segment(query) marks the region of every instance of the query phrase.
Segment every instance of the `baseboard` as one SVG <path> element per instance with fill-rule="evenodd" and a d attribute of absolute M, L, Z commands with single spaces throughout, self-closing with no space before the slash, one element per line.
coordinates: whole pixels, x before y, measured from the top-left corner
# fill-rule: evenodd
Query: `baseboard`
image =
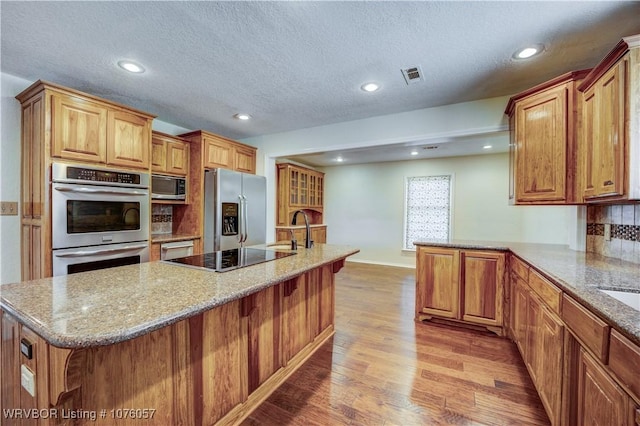
<path fill-rule="evenodd" d="M 361 263 L 377 265 L 386 266 L 399 267 L 411 269 L 415 269 L 415 266 L 414 266 L 403 264 L 387 262 L 383 262 L 361 259 L 357 259 L 347 258 L 346 261 L 348 263 L 352 262 L 355 263 Z"/>

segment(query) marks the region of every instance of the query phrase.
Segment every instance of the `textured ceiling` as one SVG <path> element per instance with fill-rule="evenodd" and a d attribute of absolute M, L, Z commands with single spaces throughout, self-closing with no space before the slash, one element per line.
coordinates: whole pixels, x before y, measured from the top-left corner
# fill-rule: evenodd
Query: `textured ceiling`
<path fill-rule="evenodd" d="M 515 93 L 567 71 L 591 67 L 624 36 L 640 32 L 640 2 L 187 2 L 21 2 L 1 1 L 1 71 L 31 80 L 44 79 L 126 104 L 157 115 L 160 120 L 190 129 L 204 129 L 237 139 Z M 547 52 L 529 62 L 511 60 L 514 50 L 531 43 L 545 43 Z M 132 59 L 144 65 L 147 71 L 141 75 L 127 74 L 114 65 L 123 58 Z M 407 86 L 400 69 L 420 64 L 425 81 Z M 379 82 L 383 89 L 371 95 L 360 90 L 361 83 L 372 80 Z M 233 114 L 242 111 L 254 116 L 248 123 L 235 120 Z"/>

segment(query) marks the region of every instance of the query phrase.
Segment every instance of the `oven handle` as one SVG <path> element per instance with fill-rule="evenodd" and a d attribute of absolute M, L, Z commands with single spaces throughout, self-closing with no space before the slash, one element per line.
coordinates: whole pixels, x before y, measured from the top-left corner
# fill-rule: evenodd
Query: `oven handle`
<path fill-rule="evenodd" d="M 147 244 L 143 244 L 139 245 L 135 245 L 118 248 L 112 249 L 95 250 L 87 251 L 79 251 L 67 253 L 59 254 L 53 253 L 57 257 L 84 257 L 110 253 L 115 253 L 131 251 L 139 249 L 147 248 Z"/>
<path fill-rule="evenodd" d="M 133 190 L 124 192 L 126 191 L 107 190 L 99 189 L 79 188 L 55 187 L 56 191 L 67 192 L 85 193 L 98 194 L 125 195 L 133 195 L 148 196 L 148 192 L 141 192 Z"/>

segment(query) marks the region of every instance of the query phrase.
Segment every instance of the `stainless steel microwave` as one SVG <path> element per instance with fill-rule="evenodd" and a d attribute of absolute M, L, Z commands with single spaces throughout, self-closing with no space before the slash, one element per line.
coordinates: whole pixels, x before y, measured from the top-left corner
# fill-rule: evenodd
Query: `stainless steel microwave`
<path fill-rule="evenodd" d="M 167 200 L 185 200 L 187 187 L 186 179 L 183 177 L 179 177 L 159 175 L 152 175 L 151 189 L 152 199 Z"/>

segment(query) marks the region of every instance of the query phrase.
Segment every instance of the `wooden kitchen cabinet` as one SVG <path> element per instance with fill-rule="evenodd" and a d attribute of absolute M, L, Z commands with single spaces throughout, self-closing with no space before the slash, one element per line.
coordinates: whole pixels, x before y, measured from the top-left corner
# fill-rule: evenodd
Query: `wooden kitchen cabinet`
<path fill-rule="evenodd" d="M 39 80 L 16 96 L 22 108 L 21 155 L 21 173 L 22 179 L 21 194 L 21 261 L 22 281 L 52 276 L 52 266 L 50 170 L 54 161 L 85 164 L 113 165 L 119 167 L 149 170 L 151 123 L 153 116 L 126 106 L 61 86 Z"/>
<path fill-rule="evenodd" d="M 587 203 L 635 200 L 640 199 L 640 160 L 636 154 L 640 148 L 640 100 L 637 95 L 640 78 L 640 35 L 624 37 L 585 78 L 578 88 L 582 93 L 582 128 L 580 142 L 580 172 L 584 177 L 581 191 Z"/>
<path fill-rule="evenodd" d="M 322 224 L 324 200 L 324 173 L 289 163 L 277 163 L 277 205 L 276 226 L 286 226 L 291 224 L 293 213 L 297 210 L 304 210 L 312 224 Z"/>
<path fill-rule="evenodd" d="M 303 248 L 306 234 L 306 229 L 303 227 L 295 227 L 288 226 L 284 227 L 280 227 L 276 228 L 276 241 L 288 241 L 292 239 L 291 232 L 293 230 L 293 237 L 297 240 L 299 245 Z M 321 244 L 326 243 L 326 226 L 321 226 L 315 225 L 310 228 L 311 232 L 311 238 L 314 243 Z"/>
<path fill-rule="evenodd" d="M 417 250 L 416 295 L 416 319 L 421 320 L 433 317 L 455 320 L 481 325 L 501 335 L 503 322 L 502 307 L 506 254 L 499 252 L 486 252 L 435 247 L 420 246 Z"/>
<path fill-rule="evenodd" d="M 460 295 L 459 291 L 460 269 L 460 250 L 434 247 L 417 247 L 417 265 L 416 310 L 418 319 L 422 319 L 423 314 L 452 319 L 459 318 L 459 305 Z"/>
<path fill-rule="evenodd" d="M 189 171 L 189 143 L 177 137 L 165 134 L 157 131 L 152 131 L 152 160 L 151 162 L 152 172 L 182 176 L 186 176 Z"/>
<path fill-rule="evenodd" d="M 577 196 L 578 181 L 576 177 L 576 155 L 578 143 L 577 114 L 579 107 L 577 85 L 589 71 L 585 70 L 568 73 L 534 87 L 511 98 L 505 112 L 509 117 L 511 137 L 510 158 L 510 195 L 512 204 L 574 204 L 583 201 Z"/>
<path fill-rule="evenodd" d="M 578 357 L 577 415 L 576 424 L 587 425 L 628 425 L 628 411 L 629 397 L 585 349 L 581 347 Z"/>
<path fill-rule="evenodd" d="M 625 124 L 625 80 L 628 61 L 624 59 L 606 73 L 583 94 L 583 117 L 582 122 L 586 124 L 583 134 L 583 166 L 586 178 L 583 190 L 585 199 L 608 197 L 623 197 L 625 192 L 626 145 Z"/>
<path fill-rule="evenodd" d="M 107 133 L 107 163 L 111 165 L 134 168 L 149 169 L 150 144 L 151 138 L 151 120 L 125 111 L 109 111 L 107 117 L 108 130 Z"/>
<path fill-rule="evenodd" d="M 79 97 L 59 93 L 52 97 L 52 118 L 54 133 L 51 156 L 55 157 L 93 163 L 106 163 L 107 129 L 107 121 L 108 109 L 102 105 Z"/>
<path fill-rule="evenodd" d="M 202 168 L 210 169 L 215 168 L 223 168 L 248 173 L 255 174 L 256 170 L 256 154 L 257 148 L 202 130 L 199 130 L 180 135 L 179 137 L 191 143 L 191 148 L 195 150 L 195 145 L 199 146 L 200 155 L 198 155 Z"/>
<path fill-rule="evenodd" d="M 51 111 L 49 115 L 52 127 L 51 157 L 88 163 L 105 164 L 128 168 L 149 169 L 151 123 L 153 116 L 121 106 L 117 106 L 79 92 L 37 81 L 39 89 L 50 95 Z M 17 97 L 21 100 L 23 94 L 33 93 L 32 86 Z"/>

